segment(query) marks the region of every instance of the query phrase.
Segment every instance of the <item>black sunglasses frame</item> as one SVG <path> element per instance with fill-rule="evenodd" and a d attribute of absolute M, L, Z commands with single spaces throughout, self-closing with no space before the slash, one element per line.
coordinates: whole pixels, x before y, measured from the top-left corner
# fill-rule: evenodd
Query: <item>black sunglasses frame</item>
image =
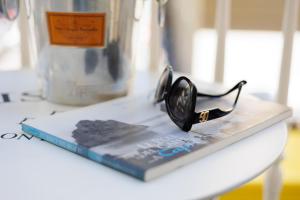
<path fill-rule="evenodd" d="M 248 82 L 244 81 L 241 81 L 228 91 L 224 93 L 215 95 L 211 94 L 206 94 L 198 92 L 196 87 L 191 80 L 186 77 L 182 76 L 176 79 L 176 81 L 172 84 L 173 71 L 170 65 L 164 71 L 161 78 L 166 78 L 163 76 L 168 76 L 166 81 L 164 90 L 161 97 L 157 97 L 157 92 L 160 88 L 161 80 L 159 82 L 158 87 L 156 92 L 155 103 L 158 103 L 165 100 L 166 110 L 171 119 L 178 127 L 187 132 L 191 130 L 193 124 L 203 123 L 212 120 L 225 116 L 232 112 L 236 106 L 241 92 L 242 87 Z M 180 119 L 174 114 L 172 110 L 175 110 L 171 106 L 170 100 L 174 91 L 178 89 L 178 86 L 181 81 L 186 81 L 189 86 L 191 95 L 191 108 L 186 112 L 190 113 L 186 118 Z M 195 112 L 196 105 L 197 101 L 197 97 L 202 97 L 217 98 L 225 96 L 236 90 L 238 90 L 235 100 L 231 109 L 227 110 L 223 110 L 219 108 L 212 109 L 208 110 L 204 110 L 200 112 Z M 167 75 L 163 74 L 169 72 Z"/>

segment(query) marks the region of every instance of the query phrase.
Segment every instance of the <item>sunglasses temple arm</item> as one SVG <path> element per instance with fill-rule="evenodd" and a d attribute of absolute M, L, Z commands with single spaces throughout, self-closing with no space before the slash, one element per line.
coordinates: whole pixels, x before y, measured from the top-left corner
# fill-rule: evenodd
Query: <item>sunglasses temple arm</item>
<path fill-rule="evenodd" d="M 222 110 L 218 108 L 217 108 L 215 109 L 214 109 L 203 111 L 199 113 L 195 113 L 193 124 L 202 123 L 222 117 L 232 112 L 233 110 L 233 108 L 229 110 L 225 111 Z"/>
<path fill-rule="evenodd" d="M 242 81 L 234 87 L 231 91 L 231 92 L 237 89 L 238 89 L 238 93 L 235 100 L 232 108 L 228 110 L 225 111 L 218 108 L 205 111 L 203 111 L 199 113 L 195 113 L 194 118 L 194 124 L 199 123 L 201 123 L 219 118 L 224 116 L 232 112 L 236 106 L 237 103 L 241 92 L 242 86 L 246 84 L 246 81 Z"/>
<path fill-rule="evenodd" d="M 238 90 L 238 93 L 234 102 L 232 110 L 234 109 L 238 101 L 241 91 L 241 90 L 243 86 L 244 85 L 248 82 L 244 81 L 241 81 L 237 86 Z"/>
<path fill-rule="evenodd" d="M 197 96 L 200 97 L 207 97 L 216 98 L 225 96 L 229 94 L 235 90 L 240 88 L 242 86 L 246 84 L 247 82 L 243 80 L 244 81 L 241 81 L 233 87 L 233 88 L 226 92 L 222 94 L 215 95 L 202 93 L 197 93 Z"/>

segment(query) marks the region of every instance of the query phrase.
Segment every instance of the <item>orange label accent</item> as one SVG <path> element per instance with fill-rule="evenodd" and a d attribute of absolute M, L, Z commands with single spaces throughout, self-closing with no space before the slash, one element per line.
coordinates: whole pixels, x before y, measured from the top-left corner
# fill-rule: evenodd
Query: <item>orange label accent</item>
<path fill-rule="evenodd" d="M 106 17 L 104 13 L 71 13 L 51 12 L 47 12 L 48 28 L 49 33 L 50 43 L 54 45 L 65 45 L 69 46 L 90 47 L 104 47 L 105 43 L 105 17 Z"/>

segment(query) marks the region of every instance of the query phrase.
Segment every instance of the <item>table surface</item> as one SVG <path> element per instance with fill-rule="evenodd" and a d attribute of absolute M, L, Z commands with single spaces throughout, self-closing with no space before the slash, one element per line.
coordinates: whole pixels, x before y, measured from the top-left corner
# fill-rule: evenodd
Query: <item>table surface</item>
<path fill-rule="evenodd" d="M 209 198 L 223 193 L 239 186 L 249 181 L 259 175 L 276 161 L 283 151 L 287 140 L 287 131 L 285 123 L 279 123 L 250 137 L 238 142 L 210 155 L 150 182 L 145 183 L 131 177 L 62 149 L 55 146 L 36 139 L 31 142 L 20 142 L 20 140 L 16 140 L 8 142 L 0 140 L 0 193 L 1 199 L 26 199 L 30 200 L 51 199 L 134 199 L 200 199 Z M 154 81 L 146 74 L 140 74 L 137 79 L 141 79 L 146 84 L 153 87 Z M 17 71 L 10 76 L 17 76 Z M 135 82 L 134 86 L 141 87 Z M 14 106 L 13 103 L 9 106 Z"/>

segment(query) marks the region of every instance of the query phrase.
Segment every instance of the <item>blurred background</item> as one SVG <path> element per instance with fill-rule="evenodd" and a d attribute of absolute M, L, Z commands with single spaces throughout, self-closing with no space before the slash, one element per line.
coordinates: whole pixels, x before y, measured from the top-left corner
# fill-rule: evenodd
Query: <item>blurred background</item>
<path fill-rule="evenodd" d="M 139 70 L 160 69 L 164 63 L 170 62 L 176 70 L 192 74 L 197 79 L 208 82 L 222 82 L 226 85 L 230 85 L 244 78 L 249 82 L 247 86 L 248 92 L 260 94 L 265 98 L 276 100 L 278 91 L 283 54 L 284 40 L 284 22 L 285 0 L 266 0 L 262 1 L 256 0 L 249 1 L 245 0 L 229 0 L 225 1 L 207 0 L 191 0 L 187 1 L 173 0 L 168 3 L 166 8 L 167 12 L 165 28 L 160 28 L 157 24 L 157 6 L 154 1 L 146 1 L 140 28 L 140 37 L 136 38 L 135 45 L 138 50 L 135 67 Z M 33 66 L 30 56 L 30 47 L 27 26 L 27 19 L 23 4 L 21 7 L 21 15 L 6 34 L 2 35 L 0 39 L 0 70 L 14 70 Z M 297 27 L 293 38 L 290 75 L 289 81 L 287 103 L 295 109 L 295 118 L 300 118 L 300 95 L 297 95 L 297 86 L 300 85 L 300 80 L 296 78 L 300 71 L 300 50 L 299 17 L 297 13 Z M 216 69 L 224 68 L 222 78 L 216 74 Z M 225 42 L 220 38 L 219 33 L 224 34 Z M 224 56 L 218 51 L 219 47 L 224 51 Z M 225 35 L 220 29 L 226 30 Z"/>
<path fill-rule="evenodd" d="M 196 79 L 202 81 L 223 83 L 229 86 L 243 79 L 248 81 L 247 92 L 253 93 L 262 98 L 277 101 L 291 106 L 294 110 L 294 116 L 289 122 L 292 128 L 287 149 L 286 156 L 283 162 L 284 185 L 281 199 L 300 199 L 300 161 L 297 154 L 300 150 L 300 134 L 298 130 L 300 119 L 300 96 L 297 89 L 300 85 L 300 42 L 299 0 L 254 0 L 250 1 L 244 0 L 170 0 L 165 9 L 167 14 L 164 28 L 157 26 L 157 16 L 158 8 L 154 1 L 145 1 L 145 7 L 140 26 L 140 37 L 136 37 L 134 44 L 137 49 L 135 64 L 136 70 L 161 70 L 165 63 L 171 63 L 176 70 L 190 74 Z M 0 37 L 0 70 L 17 70 L 23 68 L 32 68 L 33 64 L 30 55 L 30 47 L 24 5 L 21 5 L 21 15 L 6 34 Z M 260 177 L 244 187 L 225 196 L 221 199 L 261 199 L 262 195 L 263 179 Z"/>

